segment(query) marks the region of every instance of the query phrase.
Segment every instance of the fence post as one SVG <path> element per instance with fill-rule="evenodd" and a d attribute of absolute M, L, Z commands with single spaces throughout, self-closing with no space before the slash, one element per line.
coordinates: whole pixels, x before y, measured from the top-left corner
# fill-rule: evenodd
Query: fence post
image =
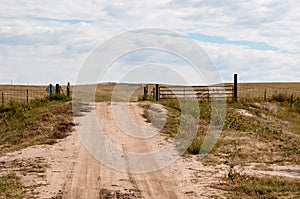
<path fill-rule="evenodd" d="M 292 109 L 293 101 L 294 101 L 293 98 L 293 94 L 291 95 L 290 104 L 290 109 Z"/>
<path fill-rule="evenodd" d="M 67 85 L 67 96 L 70 97 L 70 82 L 68 82 Z"/>
<path fill-rule="evenodd" d="M 237 102 L 237 96 L 238 98 L 237 90 L 238 88 L 237 87 L 238 75 L 236 74 L 234 74 L 234 79 L 233 94 L 233 101 L 236 102 Z"/>
<path fill-rule="evenodd" d="M 29 90 L 27 88 L 26 93 L 26 100 L 28 104 L 29 101 Z"/>
<path fill-rule="evenodd" d="M 267 89 L 265 87 L 264 96 L 264 101 L 267 101 Z"/>
<path fill-rule="evenodd" d="M 4 106 L 4 92 L 2 90 L 2 98 L 1 96 L 2 100 L 1 99 L 2 102 L 2 106 Z"/>
<path fill-rule="evenodd" d="M 59 94 L 59 84 L 56 84 L 56 94 Z"/>
<path fill-rule="evenodd" d="M 147 84 L 144 88 L 144 97 L 145 99 L 148 95 L 148 86 Z"/>
<path fill-rule="evenodd" d="M 53 85 L 51 84 L 49 85 L 50 91 L 50 97 L 53 93 Z"/>
<path fill-rule="evenodd" d="M 160 95 L 159 97 L 160 93 L 159 88 L 159 84 L 156 84 L 155 87 L 155 100 L 158 101 L 159 101 L 159 99 Z"/>

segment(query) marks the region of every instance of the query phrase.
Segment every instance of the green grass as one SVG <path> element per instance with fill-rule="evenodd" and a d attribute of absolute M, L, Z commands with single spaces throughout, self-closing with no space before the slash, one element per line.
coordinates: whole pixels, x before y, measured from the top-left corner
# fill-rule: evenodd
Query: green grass
<path fill-rule="evenodd" d="M 65 102 L 69 100 L 62 96 L 55 95 L 50 97 L 38 100 L 34 100 L 27 104 L 22 104 L 11 101 L 10 103 L 4 106 L 0 107 L 0 155 L 4 154 L 10 151 L 18 150 L 30 146 L 40 144 L 51 144 L 55 143 L 57 139 L 60 139 L 65 137 L 71 132 L 74 125 L 72 121 L 72 107 L 70 102 Z"/>
<path fill-rule="evenodd" d="M 25 190 L 21 182 L 20 177 L 14 174 L 5 174 L 7 175 L 0 176 L 0 198 L 11 199 L 15 199 L 24 198 L 25 196 Z"/>

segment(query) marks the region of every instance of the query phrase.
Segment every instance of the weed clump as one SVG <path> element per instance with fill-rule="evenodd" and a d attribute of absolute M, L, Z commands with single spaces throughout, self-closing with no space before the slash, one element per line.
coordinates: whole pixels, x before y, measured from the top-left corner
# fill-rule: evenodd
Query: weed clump
<path fill-rule="evenodd" d="M 271 100 L 271 101 L 284 102 L 288 101 L 290 98 L 290 96 L 286 94 L 282 93 L 280 93 L 272 95 Z"/>

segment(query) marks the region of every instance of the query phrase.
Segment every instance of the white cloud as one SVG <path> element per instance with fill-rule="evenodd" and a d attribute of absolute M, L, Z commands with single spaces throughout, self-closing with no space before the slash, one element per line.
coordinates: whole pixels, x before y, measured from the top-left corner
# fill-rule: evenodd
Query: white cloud
<path fill-rule="evenodd" d="M 204 0 L 162 0 L 152 1 L 148 0 L 116 1 L 97 0 L 91 1 L 75 1 L 68 0 L 60 1 L 14 0 L 8 1 L 0 0 L 0 83 L 8 83 L 12 80 L 19 83 L 25 83 L 29 81 L 36 84 L 46 84 L 50 81 L 64 82 L 69 80 L 74 81 L 80 66 L 91 51 L 102 42 L 118 33 L 128 30 L 148 27 L 163 28 L 180 31 L 186 34 L 199 33 L 204 35 L 220 37 L 232 41 L 262 42 L 279 50 L 274 51 L 250 49 L 246 46 L 242 46 L 212 43 L 197 41 L 205 49 L 221 71 L 221 75 L 226 82 L 232 79 L 232 73 L 239 73 L 242 80 L 247 81 L 299 81 L 300 57 L 300 5 L 297 0 L 280 1 L 276 0 L 255 0 L 251 1 L 241 0 L 232 1 Z"/>

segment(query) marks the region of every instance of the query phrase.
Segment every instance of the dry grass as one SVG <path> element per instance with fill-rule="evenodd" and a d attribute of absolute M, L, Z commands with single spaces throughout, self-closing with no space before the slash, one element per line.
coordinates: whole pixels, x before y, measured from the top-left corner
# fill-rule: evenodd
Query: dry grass
<path fill-rule="evenodd" d="M 259 199 L 276 198 L 300 198 L 300 181 L 293 179 L 285 177 L 274 177 L 266 176 L 256 177 L 238 173 L 234 172 L 236 171 L 231 170 L 228 176 L 224 177 L 223 182 L 214 187 L 220 189 L 228 191 L 227 198 L 255 198 Z"/>
<path fill-rule="evenodd" d="M 55 143 L 57 139 L 61 139 L 67 136 L 73 129 L 72 106 L 70 102 L 52 101 L 49 99 L 44 99 L 42 100 L 36 100 L 26 104 L 20 104 L 13 102 L 5 106 L 0 108 L 0 155 L 12 151 L 21 149 L 30 146 L 40 144 L 51 144 Z"/>
<path fill-rule="evenodd" d="M 84 101 L 106 102 L 111 101 L 138 101 L 142 99 L 143 97 L 143 88 L 141 85 L 127 84 L 122 84 L 118 85 L 114 84 L 99 84 L 97 85 L 82 85 L 74 87 L 75 91 L 75 98 L 78 100 L 84 99 Z"/>
<path fill-rule="evenodd" d="M 266 100 L 271 99 L 273 95 L 276 95 L 280 93 L 283 93 L 289 96 L 293 95 L 299 97 L 300 97 L 300 83 L 239 83 L 238 86 L 238 97 L 241 99 L 249 99 L 260 100 L 264 100 L 265 94 L 266 91 Z"/>
<path fill-rule="evenodd" d="M 300 113 L 294 110 L 289 109 L 289 105 L 276 102 L 257 102 L 255 103 L 238 103 L 228 104 L 226 119 L 221 136 L 211 153 L 203 159 L 201 163 L 214 166 L 225 164 L 232 168 L 236 166 L 242 167 L 254 163 L 259 163 L 262 165 L 300 165 L 300 137 L 294 127 L 299 126 L 299 122 Z M 266 176 L 259 177 L 244 175 L 236 172 L 234 181 L 228 176 L 221 181 L 223 182 L 215 186 L 218 188 L 223 189 L 229 192 L 228 198 L 273 198 L 277 196 L 282 197 L 290 195 L 295 198 L 300 195 L 299 183 L 296 178 L 273 178 Z M 198 154 L 200 150 L 210 122 L 211 114 L 210 104 L 206 103 L 199 104 L 200 112 L 199 129 L 196 137 L 189 148 L 187 152 L 191 154 Z M 181 109 L 177 102 L 162 102 L 166 107 L 169 113 L 166 124 L 162 130 L 161 133 L 171 137 L 174 137 L 178 131 L 178 127 L 180 120 Z M 235 110 L 240 109 L 245 110 L 254 116 L 245 116 Z M 271 170 L 267 166 L 261 167 L 256 166 L 255 170 L 267 171 Z M 232 171 L 229 171 L 228 175 L 232 175 Z"/>

